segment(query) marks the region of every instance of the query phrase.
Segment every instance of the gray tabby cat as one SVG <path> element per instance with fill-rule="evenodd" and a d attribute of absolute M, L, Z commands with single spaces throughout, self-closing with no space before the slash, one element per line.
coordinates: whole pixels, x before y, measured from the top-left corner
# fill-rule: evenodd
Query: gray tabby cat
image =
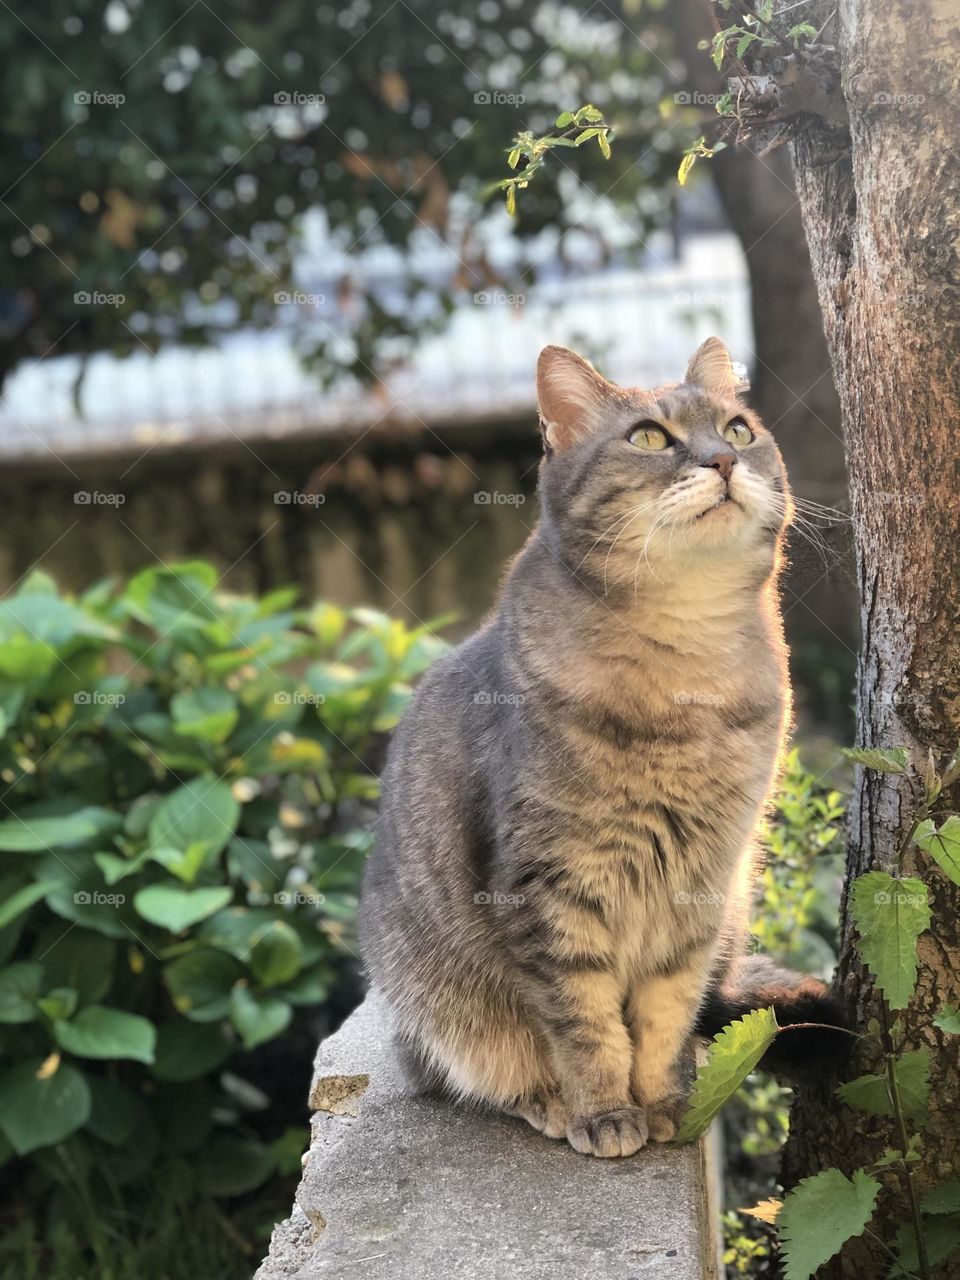
<path fill-rule="evenodd" d="M 545 448 L 539 484 L 541 521 L 508 572 L 498 605 L 480 631 L 436 663 L 422 683 L 395 736 L 386 766 L 377 844 L 368 865 L 361 908 L 361 943 L 371 982 L 386 995 L 411 1058 L 456 1098 L 485 1101 L 588 1154 L 623 1157 L 674 1134 L 675 1066 L 693 1028 L 715 1028 L 752 1007 L 775 1003 L 781 1022 L 838 1021 L 821 983 L 743 959 L 757 823 L 768 798 L 789 719 L 789 688 L 776 581 L 791 504 L 779 448 L 744 402 L 726 348 L 712 337 L 694 354 L 682 383 L 648 391 L 616 387 L 568 349 L 547 346 L 538 363 L 538 393 Z"/>

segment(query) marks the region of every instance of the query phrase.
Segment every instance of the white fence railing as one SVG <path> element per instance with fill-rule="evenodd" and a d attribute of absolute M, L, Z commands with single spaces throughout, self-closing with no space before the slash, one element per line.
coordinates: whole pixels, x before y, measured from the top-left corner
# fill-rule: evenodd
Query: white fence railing
<path fill-rule="evenodd" d="M 534 410 L 534 366 L 539 348 L 552 341 L 576 348 L 598 363 L 605 374 L 627 385 L 654 385 L 679 378 L 693 348 L 710 332 L 722 335 L 736 358 L 748 363 L 753 349 L 748 291 L 741 253 L 730 236 L 711 236 L 688 242 L 681 263 L 653 271 L 618 270 L 538 283 L 524 297 L 492 289 L 469 298 L 454 312 L 444 333 L 421 341 L 412 359 L 371 388 L 344 380 L 325 390 L 299 365 L 294 344 L 319 320 L 304 318 L 301 328 L 282 322 L 266 333 L 240 331 L 215 348 L 166 350 L 154 357 L 136 354 L 122 361 L 107 355 L 90 358 L 83 384 L 83 416 L 73 411 L 72 392 L 78 366 L 75 358 L 52 359 L 17 370 L 0 404 L 0 456 L 11 461 L 104 452 L 351 431 L 361 432 L 378 423 L 422 423 L 433 429 L 519 415 Z"/>

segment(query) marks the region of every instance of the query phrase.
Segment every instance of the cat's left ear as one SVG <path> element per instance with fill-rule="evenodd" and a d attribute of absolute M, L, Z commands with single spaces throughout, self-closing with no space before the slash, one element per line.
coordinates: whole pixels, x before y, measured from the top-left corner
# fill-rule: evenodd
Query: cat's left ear
<path fill-rule="evenodd" d="M 718 337 L 710 337 L 704 341 L 691 358 L 684 379 L 685 384 L 698 386 L 711 393 L 723 396 L 731 396 L 750 388 L 741 366 L 735 366 L 724 343 Z"/>
<path fill-rule="evenodd" d="M 590 363 L 569 349 L 557 346 L 546 346 L 540 354 L 537 366 L 537 397 L 544 442 L 547 450 L 561 450 L 574 446 L 594 431 L 602 423 L 604 406 L 616 398 L 618 389 L 599 375 Z"/>

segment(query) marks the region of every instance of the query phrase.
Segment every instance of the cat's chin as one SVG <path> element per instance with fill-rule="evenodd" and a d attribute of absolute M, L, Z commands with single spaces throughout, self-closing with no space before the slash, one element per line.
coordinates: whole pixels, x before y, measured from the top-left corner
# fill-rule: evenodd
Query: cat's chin
<path fill-rule="evenodd" d="M 712 504 L 694 516 L 694 522 L 702 521 L 715 515 L 730 517 L 730 512 L 734 509 L 739 516 L 744 514 L 742 504 L 730 495 L 724 495 Z"/>

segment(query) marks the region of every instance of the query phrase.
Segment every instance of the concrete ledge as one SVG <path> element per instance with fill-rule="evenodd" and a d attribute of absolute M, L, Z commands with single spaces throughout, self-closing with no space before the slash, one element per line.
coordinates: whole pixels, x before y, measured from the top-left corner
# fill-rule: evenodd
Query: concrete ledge
<path fill-rule="evenodd" d="M 709 1142 L 680 1148 L 651 1146 L 628 1160 L 598 1160 L 576 1154 L 566 1143 L 547 1140 L 519 1121 L 412 1095 L 392 1054 L 388 1016 L 379 1001 L 370 997 L 318 1051 L 311 1095 L 312 1139 L 292 1216 L 275 1229 L 270 1249 L 254 1280 L 310 1280 L 328 1276 L 356 1280 L 638 1280 L 715 1280 L 719 1275 L 715 1161 Z"/>

